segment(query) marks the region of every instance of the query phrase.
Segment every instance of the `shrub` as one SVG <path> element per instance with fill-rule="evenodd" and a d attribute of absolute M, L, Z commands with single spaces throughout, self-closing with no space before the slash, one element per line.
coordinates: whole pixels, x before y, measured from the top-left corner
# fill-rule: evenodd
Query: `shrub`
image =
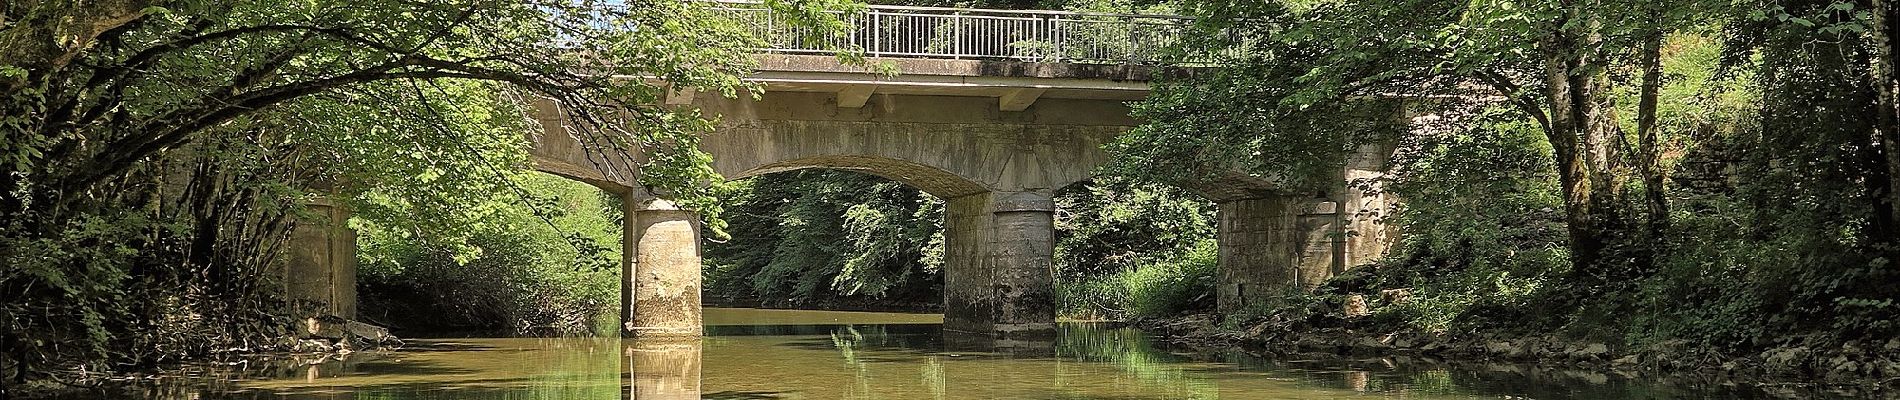
<path fill-rule="evenodd" d="M 1058 285 L 1058 295 L 1064 312 L 1072 316 L 1101 318 L 1162 317 L 1177 315 L 1189 311 L 1205 309 L 1212 306 L 1217 267 L 1217 249 L 1213 240 L 1202 240 L 1189 250 L 1177 257 L 1149 264 L 1140 265 L 1115 273 L 1075 283 Z"/>

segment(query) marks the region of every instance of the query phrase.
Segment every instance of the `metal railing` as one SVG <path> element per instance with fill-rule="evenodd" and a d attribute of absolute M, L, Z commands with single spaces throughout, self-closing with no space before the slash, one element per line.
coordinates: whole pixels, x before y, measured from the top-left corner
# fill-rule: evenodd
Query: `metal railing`
<path fill-rule="evenodd" d="M 1186 17 L 1150 15 L 1085 13 L 1052 11 L 971 9 L 897 6 L 867 6 L 863 11 L 838 17 L 850 27 L 843 31 L 816 35 L 809 29 L 780 22 L 772 12 L 753 2 L 719 2 L 714 8 L 749 25 L 755 34 L 770 44 L 763 51 L 798 54 L 827 54 L 841 50 L 859 51 L 870 57 L 981 59 L 1005 59 L 1021 61 L 1114 64 L 1130 63 L 1145 64 L 1163 62 L 1163 51 L 1178 42 L 1193 20 Z"/>

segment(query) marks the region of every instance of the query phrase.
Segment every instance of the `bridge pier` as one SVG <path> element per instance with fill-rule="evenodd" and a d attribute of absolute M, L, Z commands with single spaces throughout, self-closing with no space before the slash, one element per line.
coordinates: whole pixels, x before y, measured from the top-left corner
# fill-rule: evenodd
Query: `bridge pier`
<path fill-rule="evenodd" d="M 1381 219 L 1390 201 L 1377 185 L 1395 145 L 1380 143 L 1362 146 L 1350 157 L 1336 179 L 1340 184 L 1330 190 L 1306 196 L 1284 194 L 1219 201 L 1218 206 L 1218 259 L 1217 301 L 1220 311 L 1231 312 L 1264 301 L 1291 290 L 1311 291 L 1335 275 L 1383 256 L 1392 236 Z"/>
<path fill-rule="evenodd" d="M 1294 289 L 1310 290 L 1344 269 L 1345 265 L 1340 253 L 1344 250 L 1340 238 L 1345 233 L 1339 230 L 1337 203 L 1323 197 L 1283 195 L 1260 198 L 1232 200 L 1218 203 L 1218 301 L 1220 310 L 1237 310 Z"/>
<path fill-rule="evenodd" d="M 291 315 L 299 317 L 330 315 L 351 319 L 356 318 L 356 278 L 357 274 L 356 235 L 346 224 L 352 213 L 348 208 L 327 198 L 316 198 L 305 205 L 313 218 L 299 219 L 291 233 L 281 275 L 287 299 L 291 301 Z"/>
<path fill-rule="evenodd" d="M 642 195 L 624 197 L 622 312 L 622 335 L 626 337 L 651 338 L 656 337 L 695 337 L 702 334 L 701 301 L 702 272 L 699 217 L 691 211 L 682 209 L 671 201 Z"/>
<path fill-rule="evenodd" d="M 1294 231 L 1294 220 L 1288 216 L 1293 200 L 1286 197 L 1232 200 L 1218 203 L 1217 220 L 1217 257 L 1218 261 L 1217 300 L 1219 308 L 1223 311 L 1237 310 L 1288 288 L 1296 278 L 1294 267 L 1298 261 L 1295 242 L 1292 238 Z"/>
<path fill-rule="evenodd" d="M 1049 193 L 1033 191 L 989 192 L 948 199 L 946 211 L 945 252 L 945 328 L 956 331 L 1011 336 L 1053 334 L 1055 314 L 1052 262 L 1054 249 L 1053 226 L 1054 201 Z"/>

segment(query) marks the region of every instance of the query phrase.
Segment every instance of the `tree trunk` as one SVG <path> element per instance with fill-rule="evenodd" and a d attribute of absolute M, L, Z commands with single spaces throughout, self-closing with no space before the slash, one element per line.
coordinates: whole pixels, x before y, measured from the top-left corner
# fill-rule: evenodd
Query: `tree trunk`
<path fill-rule="evenodd" d="M 1663 174 L 1659 167 L 1660 149 L 1657 127 L 1659 94 L 1662 81 L 1661 49 L 1665 36 L 1661 27 L 1653 27 L 1645 39 L 1641 62 L 1642 74 L 1641 78 L 1637 121 L 1638 139 L 1636 170 L 1643 182 L 1647 215 L 1647 224 L 1651 237 L 1660 237 L 1669 222 L 1668 204 L 1666 200 Z"/>
<path fill-rule="evenodd" d="M 1869 34 L 1875 51 L 1875 55 L 1870 73 L 1873 85 L 1878 92 L 1879 116 L 1877 120 L 1877 138 L 1880 151 L 1884 153 L 1887 169 L 1884 195 L 1882 200 L 1887 204 L 1878 212 L 1888 227 L 1900 222 L 1900 74 L 1895 73 L 1896 61 L 1895 41 L 1900 38 L 1900 7 L 1896 7 L 1891 0 L 1873 0 L 1873 28 Z"/>
<path fill-rule="evenodd" d="M 1565 202 L 1573 273 L 1601 284 L 1612 278 L 1604 264 L 1609 245 L 1622 238 L 1628 226 L 1620 209 L 1628 173 L 1621 171 L 1619 162 L 1625 142 L 1616 120 L 1606 61 L 1601 53 L 1602 39 L 1595 31 L 1601 26 L 1593 20 L 1582 20 L 1590 15 L 1572 1 L 1565 1 L 1567 21 L 1559 21 L 1560 30 L 1540 44 L 1545 63 L 1550 125 L 1546 133 L 1553 147 Z"/>

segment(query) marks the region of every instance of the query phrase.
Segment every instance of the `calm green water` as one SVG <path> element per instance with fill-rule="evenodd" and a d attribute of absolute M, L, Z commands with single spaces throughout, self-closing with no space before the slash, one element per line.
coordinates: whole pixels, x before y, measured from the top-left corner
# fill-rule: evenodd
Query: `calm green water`
<path fill-rule="evenodd" d="M 1386 358 L 1326 362 L 1260 358 L 1240 352 L 1204 353 L 1167 351 L 1136 330 L 1067 322 L 1057 338 L 1047 341 L 1007 341 L 941 332 L 936 315 L 725 309 L 707 309 L 707 337 L 700 341 L 658 342 L 588 338 L 505 338 L 414 340 L 400 351 L 355 354 L 341 359 L 274 361 L 190 368 L 111 398 L 188 399 L 1001 399 L 1321 399 L 1350 398 L 1431 399 L 1677 399 L 1762 397 L 1761 393 L 1718 386 L 1671 385 L 1599 373 L 1554 371 L 1511 365 L 1450 366 L 1413 360 Z"/>

